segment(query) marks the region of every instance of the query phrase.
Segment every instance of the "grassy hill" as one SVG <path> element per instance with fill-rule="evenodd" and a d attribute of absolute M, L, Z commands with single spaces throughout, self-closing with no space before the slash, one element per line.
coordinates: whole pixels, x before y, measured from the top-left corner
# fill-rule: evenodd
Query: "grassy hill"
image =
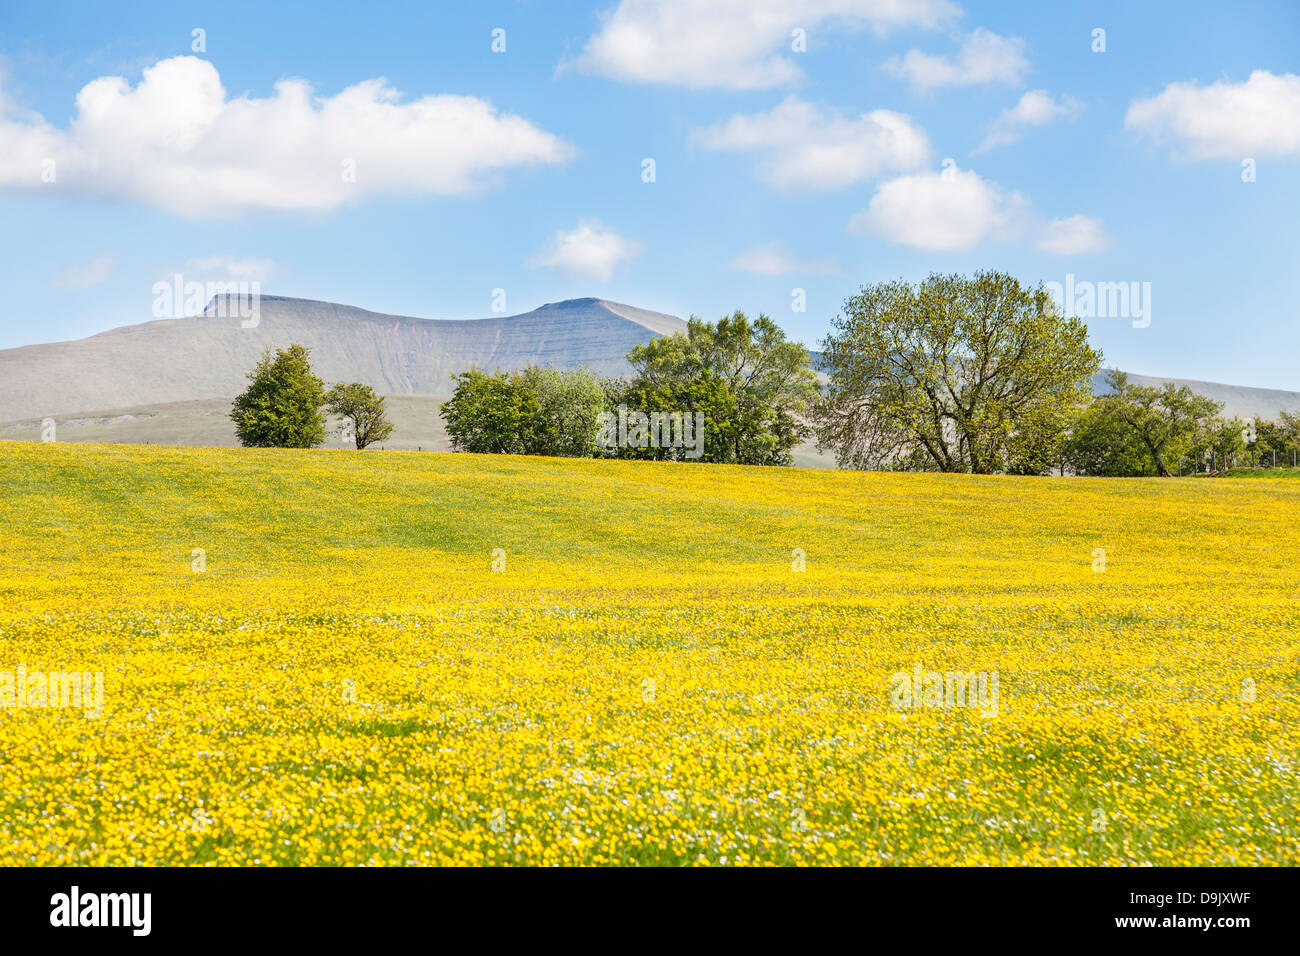
<path fill-rule="evenodd" d="M 53 707 L 0 708 L 0 863 L 324 862 L 679 863 L 1299 863 L 1300 619 L 1298 481 L 1106 480 L 847 473 L 706 465 L 427 454 L 3 442 L 0 453 L 0 669 L 103 673 L 102 716 Z M 899 705 L 895 679 L 916 670 L 996 675 L 995 712 L 941 699 Z"/>

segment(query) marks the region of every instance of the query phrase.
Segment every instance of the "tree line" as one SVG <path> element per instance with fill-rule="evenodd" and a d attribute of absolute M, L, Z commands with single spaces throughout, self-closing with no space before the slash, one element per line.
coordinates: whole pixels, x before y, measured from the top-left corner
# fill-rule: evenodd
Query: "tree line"
<path fill-rule="evenodd" d="M 901 281 L 869 285 L 847 301 L 824 345 L 822 368 L 828 383 L 812 414 L 820 447 L 832 449 L 841 467 L 986 473 L 1163 476 L 1215 469 L 1217 464 L 1245 456 L 1284 464 L 1300 445 L 1297 415 L 1281 411 L 1276 421 L 1223 419 L 1222 404 L 1181 385 L 1140 386 L 1113 369 L 1105 375 L 1108 392 L 1095 396 L 1091 385 L 1104 357 L 1087 343 L 1087 328 L 1080 319 L 1064 316 L 1042 286 L 1033 290 L 1007 274 L 983 271 L 970 278 L 936 274 L 916 285 Z"/>
<path fill-rule="evenodd" d="M 789 340 L 772 319 L 764 314 L 752 320 L 739 310 L 713 324 L 692 316 L 684 332 L 636 345 L 627 356 L 633 372 L 629 377 L 601 377 L 585 369 L 562 370 L 533 368 L 493 374 L 472 370 L 456 375 L 453 396 L 440 408 L 453 448 L 467 452 L 531 454 L 781 465 L 793 463 L 792 449 L 811 433 L 805 419 L 820 394 L 806 348 Z"/>
<path fill-rule="evenodd" d="M 844 302 L 814 368 L 809 352 L 763 313 L 751 320 L 740 310 L 713 323 L 692 316 L 685 332 L 653 339 L 629 351 L 630 376 L 604 378 L 585 369 L 528 368 L 495 374 L 473 369 L 454 376 L 454 394 L 439 408 L 453 449 L 466 452 L 791 465 L 795 447 L 808 440 L 833 453 L 840 468 L 1036 475 L 1158 476 L 1215 470 L 1243 461 L 1288 464 L 1300 450 L 1300 414 L 1281 411 L 1276 420 L 1222 418 L 1222 404 L 1181 385 L 1142 386 L 1116 370 L 1106 373 L 1106 392 L 1094 395 L 1093 382 L 1103 360 L 1080 319 L 1063 315 L 1041 284 L 1035 289 L 1002 272 L 979 272 L 971 277 L 935 274 L 916 284 L 901 280 L 867 285 Z M 313 448 L 325 439 L 322 409 L 345 420 L 359 449 L 392 435 L 382 397 L 357 382 L 326 387 L 311 371 L 308 350 L 298 345 L 264 355 L 230 414 L 243 445 Z"/>
<path fill-rule="evenodd" d="M 1124 372 L 1109 371 L 1105 379 L 1111 391 L 1094 399 L 1074 423 L 1063 449 L 1063 462 L 1077 474 L 1101 476 L 1164 476 L 1197 472 L 1217 472 L 1236 464 L 1271 466 L 1294 466 L 1300 456 L 1300 414 L 1280 410 L 1276 419 L 1224 417 L 1219 414 L 1223 405 L 1182 386 L 1166 383 L 1159 388 L 1130 384 Z"/>

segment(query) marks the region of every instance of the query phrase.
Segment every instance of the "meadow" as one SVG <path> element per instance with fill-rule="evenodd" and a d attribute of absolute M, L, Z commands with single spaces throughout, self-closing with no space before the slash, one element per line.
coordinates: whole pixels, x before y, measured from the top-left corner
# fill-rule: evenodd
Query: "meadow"
<path fill-rule="evenodd" d="M 1300 481 L 1057 479 L 836 472 L 709 465 L 336 450 L 310 451 L 0 442 L 0 671 L 103 673 L 102 715 L 71 707 L 0 706 L 0 864 L 866 864 L 1290 864 L 1300 863 L 1300 529 Z M 968 706 L 898 706 L 890 685 L 916 669 L 997 674 L 996 716 Z"/>

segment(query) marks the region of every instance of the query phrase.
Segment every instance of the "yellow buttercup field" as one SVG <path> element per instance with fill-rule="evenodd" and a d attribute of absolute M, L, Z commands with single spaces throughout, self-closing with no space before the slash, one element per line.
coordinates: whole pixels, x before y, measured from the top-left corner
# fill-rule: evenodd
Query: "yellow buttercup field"
<path fill-rule="evenodd" d="M 395 453 L 0 443 L 0 864 L 1295 864 L 1300 861 L 1300 480 L 1091 480 L 835 473 L 726 466 Z M 52 675 L 87 675 L 78 707 Z M 97 716 L 90 675 L 102 677 Z"/>

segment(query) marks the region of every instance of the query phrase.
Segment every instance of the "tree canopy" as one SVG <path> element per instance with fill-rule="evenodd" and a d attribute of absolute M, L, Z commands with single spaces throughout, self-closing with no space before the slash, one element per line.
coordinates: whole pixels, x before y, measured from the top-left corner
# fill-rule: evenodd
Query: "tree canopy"
<path fill-rule="evenodd" d="M 514 372 L 491 375 L 475 370 L 453 376 L 456 383 L 452 398 L 440 407 L 453 448 L 467 452 L 548 455 L 566 457 L 589 457 L 595 454 L 599 417 L 604 406 L 604 389 L 601 381 L 585 369 L 559 370 L 547 368 L 529 368 Z"/>
<path fill-rule="evenodd" d="M 1168 461 L 1176 462 L 1196 436 L 1207 429 L 1222 407 L 1221 403 L 1192 391 L 1189 387 L 1166 383 L 1159 388 L 1130 384 L 1125 373 L 1111 370 L 1105 379 L 1112 392 L 1096 399 L 1103 413 L 1112 415 L 1128 429 L 1130 435 L 1147 454 L 1157 475 L 1170 476 Z"/>
<path fill-rule="evenodd" d="M 339 384 L 333 386 L 325 396 L 326 406 L 329 412 L 347 421 L 357 449 L 363 449 L 373 443 L 385 440 L 392 434 L 394 427 L 386 418 L 384 397 L 376 394 L 371 387 L 360 383 Z"/>
<path fill-rule="evenodd" d="M 535 453 L 561 457 L 591 457 L 597 452 L 596 440 L 601 412 L 605 409 L 602 381 L 584 368 L 566 370 L 533 367 L 523 370 L 516 376 L 520 386 L 529 389 L 536 398 L 540 423 L 536 429 L 541 449 Z"/>
<path fill-rule="evenodd" d="M 917 286 L 902 280 L 865 286 L 847 301 L 823 347 L 822 366 L 829 381 L 815 419 L 819 446 L 833 450 L 841 467 L 877 467 L 924 461 L 939 471 L 1043 471 L 1059 459 L 1067 428 L 1089 401 L 1091 381 L 1103 357 L 1088 345 L 1086 327 L 1079 319 L 1063 317 L 1041 285 L 1034 291 L 1003 272 L 981 272 L 972 277 L 933 274 Z"/>
<path fill-rule="evenodd" d="M 286 349 L 267 350 L 257 365 L 249 374 L 250 385 L 234 402 L 230 417 L 235 422 L 237 436 L 243 445 L 254 447 L 310 448 L 320 445 L 325 440 L 325 427 L 321 409 L 325 401 L 324 383 L 311 371 L 310 350 L 295 343 Z"/>
<path fill-rule="evenodd" d="M 628 406 L 644 413 L 703 414 L 706 429 L 702 461 L 758 464 L 791 464 L 791 450 L 808 432 L 802 420 L 818 396 L 816 377 L 809 366 L 808 351 L 799 343 L 788 341 L 780 327 L 764 313 L 752 320 L 739 310 L 713 324 L 692 316 L 685 332 L 663 337 L 635 346 L 627 357 L 635 372 L 623 397 Z M 661 448 L 640 453 L 650 457 L 679 457 L 683 452 Z"/>

